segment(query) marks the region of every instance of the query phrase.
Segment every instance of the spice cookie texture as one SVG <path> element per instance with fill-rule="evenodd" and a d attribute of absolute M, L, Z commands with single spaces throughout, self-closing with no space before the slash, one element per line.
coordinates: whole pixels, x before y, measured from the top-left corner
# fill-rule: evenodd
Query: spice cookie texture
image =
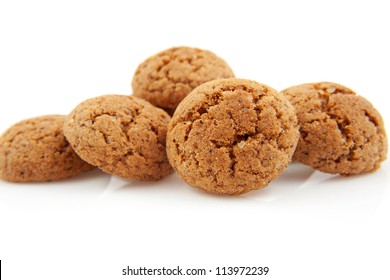
<path fill-rule="evenodd" d="M 1 135 L 0 140 L 0 178 L 14 182 L 32 182 L 51 181 L 58 180 L 74 176 L 93 168 L 94 167 L 79 158 L 65 138 L 63 132 L 63 126 L 66 116 L 58 115 L 48 115 L 24 120 L 12 126 Z"/>
<path fill-rule="evenodd" d="M 161 108 L 176 108 L 179 103 L 196 87 L 206 82 L 217 79 L 234 77 L 233 72 L 226 62 L 210 51 L 187 47 L 175 47 L 163 51 L 155 55 L 150 57 L 138 66 L 132 81 L 133 94 L 144 99 Z"/>
<path fill-rule="evenodd" d="M 105 95 L 89 99 L 81 103 L 72 111 L 64 125 L 64 132 L 66 137 L 80 157 L 91 164 L 97 166 L 105 172 L 125 178 L 148 181 L 152 181 L 161 179 L 173 171 L 167 159 L 165 146 L 167 129 L 170 118 L 166 112 L 137 97 L 120 95 Z"/>
<path fill-rule="evenodd" d="M 291 87 L 282 91 L 296 109 L 297 116 L 300 124 L 300 132 L 301 136 L 293 158 L 303 163 L 323 172 L 335 174 L 350 175 L 372 172 L 378 169 L 387 156 L 387 139 L 383 121 L 381 116 L 368 100 L 356 94 L 350 89 L 338 84 L 327 82 L 309 83 Z"/>
<path fill-rule="evenodd" d="M 291 161 L 299 136 L 297 120 L 292 106 L 285 97 L 266 85 L 243 79 L 232 78 L 212 81 L 199 86 L 182 101 L 175 112 L 169 127 L 167 139 L 167 152 L 170 163 L 184 181 L 193 186 L 210 193 L 236 195 L 264 187 L 272 180 L 279 176 Z"/>

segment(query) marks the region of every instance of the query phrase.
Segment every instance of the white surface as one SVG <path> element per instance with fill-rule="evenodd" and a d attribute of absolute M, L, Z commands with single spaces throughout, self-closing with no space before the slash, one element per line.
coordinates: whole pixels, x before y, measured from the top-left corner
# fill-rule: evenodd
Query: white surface
<path fill-rule="evenodd" d="M 0 180 L 0 255 L 3 279 L 126 279 L 120 273 L 127 266 L 202 268 L 213 269 L 218 266 L 270 266 L 270 273 L 263 279 L 390 279 L 388 267 L 390 202 L 390 166 L 387 160 L 377 173 L 346 178 L 319 173 L 294 162 L 278 180 L 263 189 L 238 197 L 215 197 L 186 186 L 175 174 L 156 183 L 141 183 L 124 180 L 94 171 L 69 180 L 43 184 L 11 184 Z M 347 85 L 370 100 L 382 114 L 386 123 L 390 122 L 387 97 L 390 59 L 389 27 L 390 23 L 386 1 L 131 1 L 1 1 L 0 6 L 0 131 L 25 118 L 52 113 L 67 114 L 73 107 L 86 98 L 108 93 L 131 94 L 130 81 L 137 65 L 150 55 L 171 46 L 186 45 L 212 50 L 228 62 L 238 77 L 254 79 L 280 90 L 299 83 L 327 80 Z M 207 275 L 202 277 L 178 277 L 184 279 L 255 279 L 255 276 L 229 277 Z M 131 279 L 152 279 L 145 276 Z"/>

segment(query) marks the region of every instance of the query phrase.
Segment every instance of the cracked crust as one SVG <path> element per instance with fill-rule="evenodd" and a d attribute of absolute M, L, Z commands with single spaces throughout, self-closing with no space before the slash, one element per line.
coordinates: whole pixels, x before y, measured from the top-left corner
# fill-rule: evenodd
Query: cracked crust
<path fill-rule="evenodd" d="M 145 99 L 158 107 L 175 109 L 180 102 L 196 87 L 206 82 L 217 79 L 234 77 L 234 74 L 226 62 L 210 51 L 187 47 L 175 47 L 163 51 L 147 59 L 142 63 L 138 67 L 133 78 L 132 85 L 134 95 Z"/>
<path fill-rule="evenodd" d="M 161 179 L 173 171 L 168 162 L 165 149 L 167 127 L 170 117 L 166 112 L 137 97 L 118 95 L 105 95 L 86 100 L 79 104 L 71 113 L 65 123 L 64 129 L 65 135 L 79 156 L 89 163 L 98 167 L 108 173 L 131 179 L 151 181 Z"/>
<path fill-rule="evenodd" d="M 282 91 L 296 109 L 298 120 L 301 126 L 300 130 L 301 136 L 293 158 L 303 163 L 323 172 L 335 174 L 350 175 L 372 172 L 378 169 L 387 156 L 387 139 L 382 118 L 378 111 L 365 98 L 358 96 L 351 90 L 341 85 L 328 82 L 304 84 L 291 87 Z"/>
<path fill-rule="evenodd" d="M 198 87 L 182 101 L 176 110 L 170 123 L 167 138 L 167 153 L 171 164 L 181 177 L 187 183 L 210 193 L 236 195 L 264 187 L 272 180 L 279 176 L 290 162 L 298 140 L 299 134 L 296 117 L 293 108 L 286 98 L 268 86 L 252 81 L 233 78 L 213 81 L 204 84 Z"/>
<path fill-rule="evenodd" d="M 66 140 L 63 133 L 63 126 L 66 116 L 58 115 L 48 115 L 24 120 L 12 126 L 1 135 L 0 140 L 0 178 L 10 181 L 17 182 L 32 182 L 51 181 L 58 180 L 74 176 L 93 168 L 93 167 L 80 159 Z"/>

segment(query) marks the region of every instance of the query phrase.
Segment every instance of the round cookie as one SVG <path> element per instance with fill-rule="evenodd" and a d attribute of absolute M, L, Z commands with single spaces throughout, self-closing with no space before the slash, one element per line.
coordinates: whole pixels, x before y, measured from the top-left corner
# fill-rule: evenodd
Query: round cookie
<path fill-rule="evenodd" d="M 97 166 L 105 172 L 127 178 L 138 180 L 159 180 L 173 171 L 167 159 L 165 146 L 167 129 L 170 118 L 166 112 L 137 97 L 120 95 L 105 95 L 89 99 L 81 103 L 72 111 L 64 125 L 64 132 L 66 137 L 80 157 L 91 164 Z"/>
<path fill-rule="evenodd" d="M 301 136 L 293 158 L 303 163 L 323 172 L 335 174 L 348 175 L 358 174 L 375 171 L 386 158 L 387 152 L 387 139 L 382 118 L 378 111 L 365 98 L 358 96 L 351 90 L 341 85 L 327 82 L 303 84 L 291 87 L 282 91 L 296 109 L 296 113 L 300 124 L 300 130 Z"/>
<path fill-rule="evenodd" d="M 175 47 L 163 51 L 147 59 L 138 66 L 132 81 L 133 94 L 146 100 L 158 107 L 165 108 L 176 108 L 179 103 L 197 86 L 209 81 L 222 78 L 230 78 L 235 76 L 232 71 L 225 61 L 220 58 L 210 51 L 187 47 Z"/>
<path fill-rule="evenodd" d="M 77 175 L 93 168 L 93 167 L 79 158 L 65 138 L 63 132 L 63 126 L 66 116 L 58 115 L 48 115 L 24 120 L 12 126 L 1 135 L 0 140 L 0 178 L 10 181 L 17 182 L 35 182 L 59 180 Z"/>
<path fill-rule="evenodd" d="M 193 91 L 179 104 L 170 123 L 167 138 L 167 152 L 170 163 L 184 181 L 193 186 L 210 193 L 236 195 L 264 187 L 272 180 L 279 176 L 291 161 L 299 136 L 297 120 L 292 106 L 283 95 L 268 86 L 249 80 L 233 78 L 212 81 L 199 86 Z"/>

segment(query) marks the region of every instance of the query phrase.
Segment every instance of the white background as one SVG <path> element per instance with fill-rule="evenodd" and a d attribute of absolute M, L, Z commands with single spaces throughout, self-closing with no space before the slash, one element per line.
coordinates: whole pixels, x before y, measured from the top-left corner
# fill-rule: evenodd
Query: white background
<path fill-rule="evenodd" d="M 152 268 L 176 266 L 213 269 L 218 266 L 270 266 L 270 273 L 266 276 L 219 277 L 210 275 L 202 277 L 180 277 L 188 279 L 390 279 L 389 261 L 390 243 L 390 164 L 387 160 L 377 173 L 347 178 L 320 173 L 296 163 L 289 167 L 283 175 L 264 189 L 238 197 L 219 197 L 206 194 L 191 188 L 174 175 L 156 183 L 142 183 L 123 180 L 96 171 L 71 179 L 53 183 L 37 184 L 12 184 L 0 180 L 0 255 L 4 279 L 151 279 L 121 276 L 122 268 L 144 266 Z M 137 65 L 149 56 L 169 47 L 185 45 L 212 50 L 228 62 L 238 77 L 253 79 L 269 85 L 279 90 L 296 84 L 326 80 L 344 84 L 369 99 L 382 114 L 388 125 L 390 121 L 387 97 L 389 93 L 390 37 L 390 18 L 386 1 L 104 1 L 0 1 L 0 131 L 22 119 L 52 113 L 66 114 L 83 99 L 108 93 L 131 94 L 130 82 Z M 157 277 L 154 279 L 169 279 L 173 277 Z"/>

